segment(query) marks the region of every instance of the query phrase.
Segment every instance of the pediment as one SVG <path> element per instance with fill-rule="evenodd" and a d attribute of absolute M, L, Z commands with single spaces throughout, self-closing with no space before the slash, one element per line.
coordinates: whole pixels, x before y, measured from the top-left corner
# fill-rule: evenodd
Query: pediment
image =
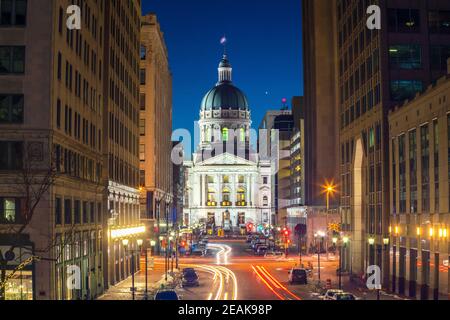
<path fill-rule="evenodd" d="M 245 159 L 241 157 L 228 153 L 222 153 L 222 154 L 209 158 L 204 161 L 197 164 L 199 166 L 215 165 L 220 166 L 218 165 L 224 166 L 233 165 L 254 166 L 256 165 L 256 163 Z"/>

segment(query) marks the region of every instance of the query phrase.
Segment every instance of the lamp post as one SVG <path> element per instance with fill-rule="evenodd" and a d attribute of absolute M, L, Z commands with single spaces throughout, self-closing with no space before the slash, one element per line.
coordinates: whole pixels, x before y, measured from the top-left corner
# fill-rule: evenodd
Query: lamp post
<path fill-rule="evenodd" d="M 173 247 L 174 243 L 173 242 L 175 233 L 172 231 L 170 234 L 169 240 L 170 256 L 171 270 L 172 275 L 174 270 L 174 266 Z"/>
<path fill-rule="evenodd" d="M 325 235 L 326 234 L 322 231 L 318 231 L 318 232 L 314 234 L 314 235 L 316 242 L 317 251 L 318 259 L 318 279 L 320 283 L 321 278 L 320 261 L 321 246 L 321 242 L 322 242 Z M 317 238 L 320 237 L 320 241 L 318 242 L 317 243 Z"/>
<path fill-rule="evenodd" d="M 122 243 L 125 249 L 126 254 L 127 256 L 128 251 L 132 252 L 131 253 L 131 265 L 132 285 L 132 289 L 131 287 L 132 295 L 132 300 L 135 300 L 135 274 L 135 259 L 134 252 L 135 250 L 128 250 L 129 241 L 128 239 L 124 239 L 123 238 Z M 138 239 L 137 242 L 139 248 L 139 252 L 141 252 L 142 245 L 144 240 Z"/>
<path fill-rule="evenodd" d="M 329 183 L 330 182 L 326 182 L 325 185 L 322 186 L 323 190 L 323 191 L 326 195 L 326 233 L 328 236 L 328 217 L 330 205 L 330 195 L 333 195 L 336 191 L 336 187 L 333 182 Z M 326 247 L 327 259 L 328 261 L 328 238 L 327 236 L 326 243 Z"/>

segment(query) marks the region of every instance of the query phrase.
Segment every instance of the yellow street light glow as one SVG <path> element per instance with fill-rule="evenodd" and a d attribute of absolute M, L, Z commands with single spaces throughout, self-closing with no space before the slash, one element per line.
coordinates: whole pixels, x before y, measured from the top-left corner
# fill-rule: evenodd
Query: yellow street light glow
<path fill-rule="evenodd" d="M 417 236 L 420 236 L 421 234 L 421 228 L 419 227 L 417 227 L 416 232 Z"/>
<path fill-rule="evenodd" d="M 384 245 L 388 245 L 390 240 L 389 238 L 384 238 L 383 241 Z"/>
<path fill-rule="evenodd" d="M 447 229 L 444 229 L 443 232 L 443 236 L 445 239 L 446 237 L 447 239 L 448 233 Z"/>
<path fill-rule="evenodd" d="M 137 242 L 138 246 L 141 247 L 143 243 L 143 240 L 142 239 L 138 239 Z"/>
<path fill-rule="evenodd" d="M 375 241 L 375 239 L 374 238 L 370 238 L 368 239 L 369 245 L 374 245 Z"/>
<path fill-rule="evenodd" d="M 345 244 L 349 242 L 349 237 L 345 237 L 347 236 L 343 237 L 343 240 L 344 244 Z"/>
<path fill-rule="evenodd" d="M 126 247 L 128 246 L 129 242 L 129 240 L 127 239 L 123 239 L 122 242 L 123 246 Z"/>
<path fill-rule="evenodd" d="M 441 228 L 439 228 L 438 232 L 439 238 L 442 238 L 443 236 L 443 229 Z"/>
<path fill-rule="evenodd" d="M 394 230 L 395 230 L 395 234 L 399 234 L 399 228 L 397 225 Z"/>
<path fill-rule="evenodd" d="M 138 227 L 127 228 L 121 229 L 115 229 L 111 230 L 111 238 L 114 239 L 124 237 L 134 236 L 135 235 L 145 233 L 146 229 L 145 226 L 140 226 Z"/>
<path fill-rule="evenodd" d="M 338 238 L 334 237 L 333 236 L 332 241 L 335 245 L 338 241 Z"/>
<path fill-rule="evenodd" d="M 431 226 L 429 229 L 429 236 L 432 237 L 433 237 L 434 233 L 434 230 Z"/>
<path fill-rule="evenodd" d="M 389 233 L 392 233 L 392 226 L 389 226 Z"/>

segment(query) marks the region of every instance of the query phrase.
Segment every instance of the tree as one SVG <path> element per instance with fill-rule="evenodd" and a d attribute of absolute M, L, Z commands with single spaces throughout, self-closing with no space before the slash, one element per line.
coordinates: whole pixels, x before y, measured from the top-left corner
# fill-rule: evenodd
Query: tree
<path fill-rule="evenodd" d="M 57 161 L 53 148 L 40 141 L 26 141 L 22 147 L 23 153 L 22 161 L 20 163 L 19 170 L 9 172 L 1 177 L 1 185 L 11 190 L 13 194 L 20 195 L 21 199 L 20 204 L 20 215 L 16 215 L 13 219 L 3 219 L 0 223 L 0 234 L 7 237 L 9 249 L 4 252 L 0 249 L 0 300 L 5 300 L 5 288 L 8 281 L 14 278 L 18 272 L 28 265 L 36 261 L 43 260 L 51 260 L 48 256 L 56 244 L 51 233 L 48 236 L 48 244 L 43 248 L 36 248 L 31 254 L 28 252 L 19 257 L 14 257 L 14 250 L 19 247 L 23 246 L 22 241 L 29 226 L 34 218 L 38 207 L 45 198 L 57 178 Z M 22 262 L 13 268 L 7 277 L 7 265 L 14 260 Z M 26 254 L 26 260 L 22 260 Z"/>

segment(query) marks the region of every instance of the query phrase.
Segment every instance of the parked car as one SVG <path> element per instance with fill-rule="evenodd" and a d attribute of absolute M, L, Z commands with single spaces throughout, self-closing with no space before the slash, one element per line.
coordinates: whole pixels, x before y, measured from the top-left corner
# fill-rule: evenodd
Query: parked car
<path fill-rule="evenodd" d="M 342 292 L 343 293 L 338 293 L 334 294 L 330 300 L 357 300 L 357 299 L 354 295 L 350 293 Z"/>
<path fill-rule="evenodd" d="M 306 286 L 307 282 L 307 273 L 306 269 L 302 268 L 297 268 L 293 267 L 289 272 L 289 278 L 288 280 L 290 284 L 296 284 L 294 283 L 305 284 Z"/>
<path fill-rule="evenodd" d="M 191 268 L 187 268 L 182 270 L 182 284 L 184 287 L 193 286 L 198 286 L 200 285 L 199 281 L 199 277 L 196 272 L 195 269 Z"/>
<path fill-rule="evenodd" d="M 180 300 L 180 298 L 175 290 L 159 290 L 156 294 L 154 298 L 154 300 Z"/>
<path fill-rule="evenodd" d="M 335 294 L 340 293 L 344 293 L 344 291 L 343 290 L 335 289 L 330 289 L 328 290 L 327 290 L 325 294 L 322 297 L 323 300 L 332 300 L 332 298 Z"/>

